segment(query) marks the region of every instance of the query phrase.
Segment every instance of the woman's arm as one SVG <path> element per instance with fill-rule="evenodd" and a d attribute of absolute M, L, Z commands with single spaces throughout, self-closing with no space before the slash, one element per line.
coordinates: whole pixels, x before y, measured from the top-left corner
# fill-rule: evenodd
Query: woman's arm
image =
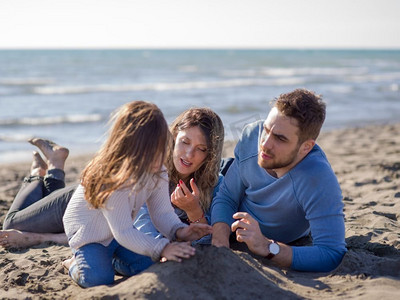
<path fill-rule="evenodd" d="M 156 229 L 151 219 L 146 203 L 139 209 L 139 211 L 134 221 L 134 225 L 139 231 L 144 233 L 155 238 L 159 238 L 163 237 L 161 233 Z"/>

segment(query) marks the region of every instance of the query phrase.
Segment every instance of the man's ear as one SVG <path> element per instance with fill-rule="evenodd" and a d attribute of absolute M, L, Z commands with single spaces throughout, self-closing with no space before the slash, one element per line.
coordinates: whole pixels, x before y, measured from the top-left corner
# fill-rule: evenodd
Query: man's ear
<path fill-rule="evenodd" d="M 301 147 L 301 151 L 304 156 L 305 156 L 311 151 L 315 144 L 315 140 L 311 139 L 304 141 Z"/>

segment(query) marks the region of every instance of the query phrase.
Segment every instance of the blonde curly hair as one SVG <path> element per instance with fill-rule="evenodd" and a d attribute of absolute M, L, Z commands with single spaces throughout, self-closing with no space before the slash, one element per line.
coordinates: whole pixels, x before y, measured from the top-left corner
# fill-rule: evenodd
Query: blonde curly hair
<path fill-rule="evenodd" d="M 175 145 L 175 141 L 179 131 L 193 127 L 198 126 L 206 138 L 207 144 L 207 155 L 202 164 L 187 180 L 185 183 L 190 189 L 189 179 L 193 177 L 200 192 L 200 205 L 204 212 L 208 211 L 212 200 L 212 193 L 214 188 L 218 181 L 221 157 L 224 139 L 224 129 L 223 124 L 220 118 L 215 112 L 208 108 L 190 108 L 179 115 L 170 126 L 170 131 L 172 135 L 172 144 L 168 150 L 166 164 L 168 171 L 170 183 L 170 193 L 175 188 L 180 179 L 180 175 L 176 169 L 173 160 L 173 153 Z"/>

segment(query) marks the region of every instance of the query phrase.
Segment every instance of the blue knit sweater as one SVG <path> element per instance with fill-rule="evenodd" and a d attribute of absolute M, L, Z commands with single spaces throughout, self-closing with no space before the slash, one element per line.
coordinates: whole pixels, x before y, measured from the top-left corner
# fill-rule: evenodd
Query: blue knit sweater
<path fill-rule="evenodd" d="M 221 184 L 218 192 L 212 203 L 211 212 L 211 224 L 222 222 L 230 225 L 234 222 L 232 215 L 238 211 L 250 213 L 259 223 L 262 233 L 268 238 L 285 243 L 289 243 L 307 235 L 311 232 L 313 242 L 312 246 L 293 247 L 292 269 L 304 271 L 329 271 L 337 267 L 346 251 L 343 206 L 341 190 L 336 177 L 322 149 L 317 144 L 305 158 L 281 178 L 275 178 L 257 164 L 259 140 L 263 129 L 263 122 L 257 122 L 249 125 L 244 129 L 242 136 L 235 149 L 235 160 L 229 169 Z"/>

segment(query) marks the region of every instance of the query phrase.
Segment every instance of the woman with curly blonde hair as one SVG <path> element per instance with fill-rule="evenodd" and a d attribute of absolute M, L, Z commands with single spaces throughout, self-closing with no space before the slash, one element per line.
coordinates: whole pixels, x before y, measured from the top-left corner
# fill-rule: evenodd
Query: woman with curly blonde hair
<path fill-rule="evenodd" d="M 173 137 L 172 147 L 169 148 L 166 163 L 169 175 L 169 184 L 171 196 L 171 203 L 175 206 L 175 211 L 182 221 L 188 223 L 204 223 L 206 224 L 210 222 L 210 206 L 212 199 L 216 192 L 222 177 L 219 173 L 222 149 L 224 140 L 224 129 L 223 124 L 219 116 L 209 108 L 191 108 L 180 114 L 170 126 L 170 131 Z M 161 237 L 152 224 L 145 205 L 141 209 L 135 222 L 135 225 L 139 230 L 155 236 Z M 197 243 L 210 244 L 210 238 L 208 235 Z"/>
<path fill-rule="evenodd" d="M 173 137 L 173 145 L 167 158 L 166 166 L 169 171 L 170 185 L 170 189 L 175 188 L 172 194 L 171 202 L 186 212 L 189 222 L 196 220 L 202 221 L 202 215 L 208 211 L 210 206 L 214 189 L 218 182 L 219 178 L 219 169 L 224 139 L 224 128 L 221 120 L 217 114 L 210 109 L 206 108 L 192 108 L 179 115 L 170 127 L 170 131 Z M 196 145 L 195 133 L 202 144 Z M 196 155 L 200 158 L 197 166 L 192 162 L 197 158 Z M 188 186 L 192 187 L 189 194 Z M 177 188 L 173 187 L 176 183 Z M 197 203 L 199 206 L 196 210 Z"/>

